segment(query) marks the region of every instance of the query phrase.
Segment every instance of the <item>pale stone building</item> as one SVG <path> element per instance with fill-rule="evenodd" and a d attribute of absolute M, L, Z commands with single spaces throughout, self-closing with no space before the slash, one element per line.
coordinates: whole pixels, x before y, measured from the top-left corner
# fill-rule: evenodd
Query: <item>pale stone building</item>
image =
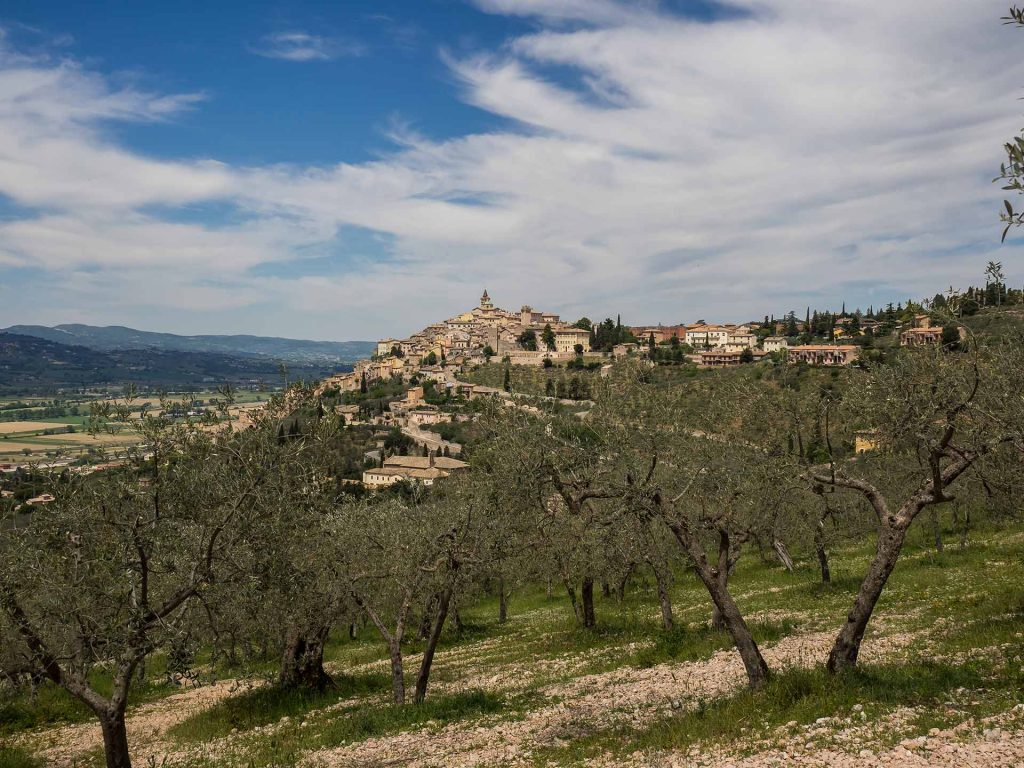
<path fill-rule="evenodd" d="M 430 487 L 438 480 L 448 476 L 453 472 L 466 469 L 470 465 L 458 459 L 431 454 L 427 456 L 393 456 L 385 459 L 383 467 L 366 470 L 363 474 L 363 482 L 366 487 L 372 490 L 384 488 L 403 480 Z"/>
<path fill-rule="evenodd" d="M 587 330 L 576 328 L 567 328 L 554 331 L 555 339 L 555 351 L 562 353 L 575 353 L 576 344 L 582 346 L 584 352 L 590 351 L 590 334 Z"/>
<path fill-rule="evenodd" d="M 787 362 L 792 363 L 804 362 L 812 365 L 835 366 L 851 364 L 859 358 L 861 349 L 855 345 L 804 345 L 789 347 L 787 353 Z"/>

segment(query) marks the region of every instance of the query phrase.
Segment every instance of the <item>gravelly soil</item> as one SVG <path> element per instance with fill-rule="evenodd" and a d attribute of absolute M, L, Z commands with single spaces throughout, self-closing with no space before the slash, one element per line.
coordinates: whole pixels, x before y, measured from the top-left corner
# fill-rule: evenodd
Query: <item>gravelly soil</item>
<path fill-rule="evenodd" d="M 745 679 L 738 655 L 730 648 L 702 661 L 667 663 L 644 669 L 628 667 L 576 677 L 540 688 L 541 704 L 517 719 L 496 716 L 439 727 L 431 726 L 307 754 L 304 761 L 308 768 L 393 765 L 416 767 L 436 766 L 529 765 L 536 749 L 563 746 L 578 736 L 615 725 L 641 726 L 674 711 L 685 711 L 699 702 L 741 687 Z M 784 765 L 817 766 L 1024 766 L 1024 710 L 1022 706 L 981 723 L 969 722 L 879 750 L 871 747 L 892 742 L 878 736 L 897 732 L 902 723 L 914 715 L 913 710 L 897 710 L 878 722 L 867 722 L 856 712 L 845 718 L 824 718 L 814 725 L 802 728 L 793 723 L 769 741 L 692 750 L 688 753 L 637 754 L 626 760 L 609 756 L 591 761 L 593 765 L 656 768 L 671 766 L 732 766 L 738 768 Z M 134 708 L 128 719 L 129 738 L 137 766 L 168 759 L 167 766 L 186 756 L 239 755 L 236 748 L 245 735 L 231 736 L 182 751 L 166 737 L 168 728 L 239 690 L 239 681 L 222 681 Z M 514 693 L 542 675 L 570 672 L 586 660 L 573 657 L 502 665 L 492 661 L 497 641 L 492 638 L 451 650 L 444 661 L 453 681 L 436 687 L 448 691 L 471 687 Z M 98 727 L 93 722 L 56 728 L 22 737 L 21 741 L 37 750 L 50 765 L 65 768 L 103 744 Z M 833 636 L 831 631 L 790 635 L 763 650 L 773 670 L 822 664 Z M 891 660 L 903 656 L 918 637 L 913 633 L 886 630 L 887 622 L 879 621 L 863 650 L 864 662 Z M 356 669 L 377 669 L 376 661 Z M 601 655 L 630 649 L 600 650 Z"/>

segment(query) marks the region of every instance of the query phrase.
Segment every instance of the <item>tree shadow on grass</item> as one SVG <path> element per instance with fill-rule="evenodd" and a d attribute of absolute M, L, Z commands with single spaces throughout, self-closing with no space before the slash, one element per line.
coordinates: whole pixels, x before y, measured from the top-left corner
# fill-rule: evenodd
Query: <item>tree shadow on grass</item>
<path fill-rule="evenodd" d="M 339 674 L 332 677 L 333 685 L 322 691 L 305 688 L 284 689 L 277 686 L 264 686 L 230 697 L 203 711 L 195 714 L 171 728 L 169 734 L 178 741 L 189 742 L 203 741 L 228 735 L 233 730 L 245 731 L 279 721 L 283 717 L 299 717 L 313 710 L 321 709 L 351 697 L 376 694 L 390 689 L 390 676 L 383 674 L 367 674 L 357 675 Z"/>

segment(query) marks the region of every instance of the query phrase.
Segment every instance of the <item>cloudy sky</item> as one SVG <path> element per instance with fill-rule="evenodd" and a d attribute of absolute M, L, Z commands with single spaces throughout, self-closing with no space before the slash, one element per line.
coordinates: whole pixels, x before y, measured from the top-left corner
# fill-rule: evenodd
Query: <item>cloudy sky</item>
<path fill-rule="evenodd" d="M 0 324 L 86 322 L 186 333 L 253 333 L 340 340 L 403 334 L 474 305 L 485 285 L 499 306 L 533 305 L 571 317 L 615 315 L 634 323 L 746 319 L 805 307 L 874 306 L 980 281 L 986 260 L 1001 259 L 1012 283 L 1024 282 L 1020 247 L 1000 244 L 998 170 L 1002 143 L 1024 126 L 1024 32 L 1000 25 L 1006 0 L 735 0 L 724 6 L 708 0 L 351 0 L 340 2 L 151 3 L 6 0 L 0 10 Z"/>

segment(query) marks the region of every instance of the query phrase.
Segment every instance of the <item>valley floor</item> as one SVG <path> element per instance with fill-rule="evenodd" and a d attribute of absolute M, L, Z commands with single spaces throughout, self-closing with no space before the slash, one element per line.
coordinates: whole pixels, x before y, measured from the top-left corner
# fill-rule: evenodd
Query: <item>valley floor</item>
<path fill-rule="evenodd" d="M 731 584 L 775 674 L 765 691 L 746 691 L 741 663 L 723 635 L 708 629 L 708 599 L 689 577 L 680 577 L 673 592 L 678 630 L 662 631 L 652 585 L 637 577 L 623 603 L 609 597 L 598 604 L 598 629 L 589 632 L 575 627 L 566 600 L 529 591 L 513 599 L 510 620 L 499 626 L 491 600 L 464 607 L 462 635 L 453 633 L 439 653 L 425 705 L 391 706 L 384 649 L 367 628 L 359 640 L 332 643 L 330 668 L 337 685 L 323 695 L 283 695 L 256 679 L 227 679 L 178 692 L 168 688 L 130 711 L 129 730 L 136 765 L 200 768 L 280 766 L 675 766 L 1017 766 L 1024 760 L 1024 531 L 978 534 L 962 552 L 954 543 L 943 553 L 909 546 L 868 632 L 859 670 L 834 680 L 820 669 L 868 557 L 867 547 L 836 554 L 831 585 L 821 585 L 809 562 L 788 573 L 748 552 Z M 102 764 L 99 728 L 87 720 L 6 733 L 7 754 L 20 765 L 89 766 Z M 406 670 L 414 670 L 419 658 L 411 646 Z"/>

